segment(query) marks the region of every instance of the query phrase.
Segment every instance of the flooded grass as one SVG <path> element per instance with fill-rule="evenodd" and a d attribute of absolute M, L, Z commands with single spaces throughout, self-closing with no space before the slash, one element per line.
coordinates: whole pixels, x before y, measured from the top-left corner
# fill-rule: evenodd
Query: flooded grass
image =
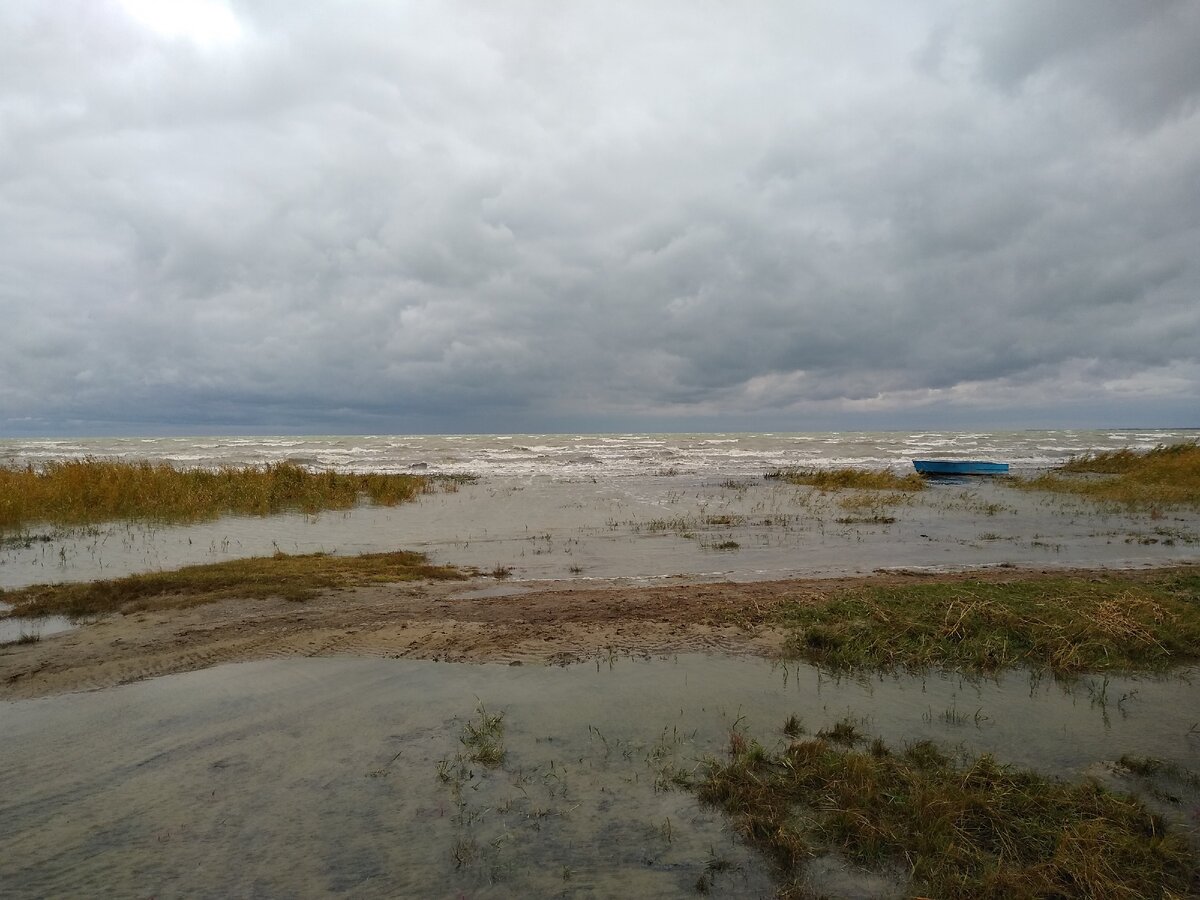
<path fill-rule="evenodd" d="M 1200 506 L 1200 443 L 1189 442 L 1159 447 L 1146 452 L 1138 452 L 1126 449 L 1075 456 L 1053 471 L 1032 479 L 1013 481 L 1020 488 L 1074 494 L 1100 501 L 1142 507 L 1173 506 Z"/>
<path fill-rule="evenodd" d="M 17 646 L 32 644 L 41 641 L 40 635 L 35 633 L 22 633 L 15 639 L 8 641 L 0 641 L 0 647 Z"/>
<path fill-rule="evenodd" d="M 1108 813 L 1103 805 L 1060 801 L 1055 781 L 1091 771 L 1114 791 L 1131 790 L 1168 823 L 1162 859 L 1191 825 L 1197 800 L 1167 772 L 1192 768 L 1193 689 L 1187 678 L 1112 678 L 1106 689 L 1115 698 L 1138 693 L 1109 724 L 1082 693 L 1083 678 L 1070 685 L 1018 672 L 995 678 L 834 678 L 809 666 L 694 654 L 668 659 L 628 658 L 564 667 L 463 666 L 431 661 L 331 658 L 276 660 L 219 667 L 105 690 L 1 705 L 0 762 L 7 789 L 0 798 L 0 882 L 23 896 L 80 896 L 99 883 L 116 895 L 237 894 L 253 880 L 271 895 L 526 896 L 769 897 L 781 886 L 785 896 L 955 896 L 909 879 L 911 866 L 889 847 L 858 857 L 819 829 L 826 815 L 865 815 L 864 838 L 902 821 L 905 847 L 981 844 L 989 827 L 1014 841 L 1049 838 L 1051 813 L 1037 812 L 1032 830 L 1003 830 L 1027 805 L 1004 794 L 1042 795 L 1040 780 L 1021 786 L 1024 769 L 1034 770 L 1052 787 L 1046 806 L 1083 810 L 1056 820 L 1067 840 Z M 747 772 L 771 789 L 769 804 L 794 798 L 790 820 L 808 852 L 795 869 L 771 868 L 770 834 L 747 841 L 742 806 L 697 802 L 710 771 L 727 762 L 732 730 Z M 795 789 L 779 769 L 792 744 L 795 739 L 824 745 L 833 761 Z M 1158 821 L 1142 815 L 1130 877 L 1145 877 L 1142 896 L 1161 896 L 1176 883 L 1137 865 Z M 1124 896 L 1105 883 L 1079 882 L 1048 893 L 1014 886 L 1009 896 Z M 1018 785 L 979 775 L 973 759 L 982 753 L 1015 766 Z M 480 735 L 498 732 L 502 715 L 504 756 L 495 765 L 472 758 Z M 939 709 L 967 714 L 981 706 L 990 717 L 980 726 L 951 728 Z M 1110 852 L 1105 831 L 1094 864 L 1124 867 L 1123 845 Z M 860 791 L 871 801 L 843 808 L 836 790 Z M 889 755 L 912 772 L 891 773 L 880 761 Z M 64 784 L 71 790 L 71 815 L 62 814 Z"/>
<path fill-rule="evenodd" d="M 808 896 L 803 873 L 809 860 L 835 853 L 868 868 L 896 867 L 912 874 L 907 894 L 948 898 L 1033 896 L 1146 897 L 1187 893 L 1195 868 L 1187 842 L 1134 798 L 1108 791 L 1096 783 L 1069 783 L 1001 765 L 988 755 L 956 760 L 925 740 L 895 752 L 878 738 L 867 746 L 849 722 L 811 740 L 795 741 L 776 754 L 734 732 L 728 761 L 712 763 L 697 785 L 698 797 L 727 811 L 742 834 L 775 862 L 785 880 L 780 896 Z"/>
<path fill-rule="evenodd" d="M 305 601 L 320 592 L 373 584 L 429 579 L 462 579 L 468 576 L 457 568 L 430 565 L 425 554 L 403 551 L 342 557 L 323 553 L 292 555 L 278 553 L 270 557 L 257 557 L 92 582 L 37 585 L 0 592 L 0 599 L 12 606 L 12 617 L 59 615 L 75 617 L 108 613 L 193 606 L 229 598 L 252 599 L 276 597 L 294 601 Z"/>
<path fill-rule="evenodd" d="M 487 766 L 498 766 L 503 762 L 506 754 L 503 741 L 503 713 L 489 714 L 481 704 L 478 710 L 479 716 L 478 721 L 469 721 L 464 727 L 460 740 L 467 749 L 469 759 Z"/>
<path fill-rule="evenodd" d="M 766 479 L 778 479 L 791 484 L 814 487 L 823 491 L 835 491 L 848 489 L 901 491 L 912 492 L 925 490 L 925 481 L 916 473 L 899 475 L 889 470 L 878 470 L 844 467 L 827 469 L 814 468 L 777 470 L 766 474 Z"/>
<path fill-rule="evenodd" d="M 162 522 L 193 522 L 230 514 L 263 516 L 286 511 L 318 512 L 322 510 L 352 508 L 363 499 L 377 505 L 388 506 L 410 501 L 439 483 L 453 489 L 459 481 L 404 474 L 343 474 L 330 471 L 315 473 L 289 462 L 271 465 L 179 470 L 167 464 L 89 459 L 48 463 L 40 468 L 15 469 L 0 467 L 0 530 L 18 531 L 31 523 L 77 525 L 115 520 L 146 520 Z"/>
<path fill-rule="evenodd" d="M 1200 571 L 1190 568 L 1141 577 L 1091 577 L 1071 576 L 999 581 L 973 580 L 892 586 L 863 586 L 845 590 L 824 601 L 785 601 L 766 618 L 791 630 L 785 652 L 837 669 L 955 667 L 988 672 L 1017 665 L 1063 673 L 1086 671 L 1162 670 L 1200 657 Z"/>
<path fill-rule="evenodd" d="M 1140 756 L 1132 754 L 1123 754 L 1117 761 L 1117 765 L 1122 769 L 1132 774 L 1145 778 L 1151 778 L 1162 776 L 1176 780 L 1194 788 L 1200 788 L 1200 775 L 1185 769 L 1177 764 L 1154 757 Z"/>

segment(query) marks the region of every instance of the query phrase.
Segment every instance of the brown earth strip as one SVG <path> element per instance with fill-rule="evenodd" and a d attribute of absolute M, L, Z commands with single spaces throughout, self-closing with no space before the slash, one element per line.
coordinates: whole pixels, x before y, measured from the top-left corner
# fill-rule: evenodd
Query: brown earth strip
<path fill-rule="evenodd" d="M 429 659 L 459 662 L 567 663 L 610 653 L 657 655 L 698 651 L 776 655 L 782 647 L 786 633 L 768 620 L 780 602 L 819 602 L 848 587 L 941 581 L 954 582 L 981 577 L 979 572 L 950 574 L 890 573 L 863 578 L 733 583 L 685 583 L 652 587 L 632 586 L 581 587 L 560 583 L 502 596 L 488 595 L 495 582 L 412 582 L 324 592 L 302 603 L 280 599 L 230 599 L 193 607 L 112 615 L 39 641 L 0 647 L 0 699 L 20 699 L 68 691 L 95 689 L 230 662 L 289 656 L 357 656 Z M 990 581 L 1060 577 L 1070 573 L 988 569 Z"/>

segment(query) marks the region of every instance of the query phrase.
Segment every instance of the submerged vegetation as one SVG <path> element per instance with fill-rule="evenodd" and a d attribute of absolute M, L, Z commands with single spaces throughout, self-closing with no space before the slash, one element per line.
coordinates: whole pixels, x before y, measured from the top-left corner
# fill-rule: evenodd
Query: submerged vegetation
<path fill-rule="evenodd" d="M 315 473 L 290 462 L 264 466 L 229 466 L 216 469 L 177 469 L 165 463 L 88 459 L 17 469 L 0 467 L 0 531 L 19 529 L 31 523 L 78 525 L 121 519 L 184 522 L 215 518 L 223 514 L 266 515 L 287 511 L 318 512 L 322 510 L 351 508 L 364 499 L 376 505 L 394 505 L 414 499 L 439 481 L 453 486 L 455 480 L 405 474 L 346 474 L 329 471 Z"/>
<path fill-rule="evenodd" d="M 1127 449 L 1085 454 L 1074 457 L 1054 470 L 1033 479 L 1014 482 L 1017 486 L 1027 489 L 1071 493 L 1099 501 L 1118 503 L 1130 506 L 1200 506 L 1200 443 L 1194 441 L 1167 446 L 1159 446 L 1147 452 L 1139 452 Z"/>
<path fill-rule="evenodd" d="M 13 606 L 12 616 L 64 615 L 74 617 L 141 610 L 193 606 L 229 598 L 256 599 L 276 597 L 301 602 L 323 591 L 374 584 L 429 579 L 461 579 L 467 576 L 456 568 L 430 565 L 423 553 L 399 551 L 351 556 L 335 556 L 323 553 L 250 558 L 92 582 L 37 585 L 0 592 L 0 600 Z"/>
<path fill-rule="evenodd" d="M 467 748 L 467 758 L 484 765 L 494 767 L 500 765 L 504 760 L 506 753 L 503 741 L 504 728 L 503 723 L 504 713 L 489 714 L 481 703 L 478 708 L 479 720 L 467 722 L 459 741 Z"/>
<path fill-rule="evenodd" d="M 844 467 L 826 469 L 816 468 L 782 469 L 765 474 L 766 479 L 778 479 L 794 485 L 813 487 L 823 491 L 835 491 L 849 489 L 903 491 L 914 492 L 924 490 L 925 482 L 916 472 L 901 476 L 889 470 L 878 470 Z"/>
<path fill-rule="evenodd" d="M 1141 669 L 1159 670 L 1200 658 L 1200 570 L 1188 568 L 1143 576 L 1069 576 L 998 581 L 969 580 L 890 586 L 865 585 L 844 590 L 823 601 L 787 600 L 769 614 L 767 619 L 790 630 L 785 652 L 835 668 L 883 668 L 964 667 L 985 672 L 1019 665 L 1065 672 Z"/>
<path fill-rule="evenodd" d="M 852 726 L 791 744 L 776 754 L 734 732 L 729 761 L 713 763 L 696 788 L 701 799 L 727 811 L 738 829 L 777 864 L 785 882 L 781 896 L 806 896 L 802 878 L 806 861 L 833 852 L 860 866 L 908 872 L 910 894 L 947 898 L 1014 897 L 1148 897 L 1187 893 L 1195 870 L 1188 844 L 1135 799 L 1108 791 L 1094 782 L 1066 783 L 1000 765 L 990 756 L 955 761 L 929 742 L 919 742 L 897 753 L 876 738 L 866 749 Z"/>

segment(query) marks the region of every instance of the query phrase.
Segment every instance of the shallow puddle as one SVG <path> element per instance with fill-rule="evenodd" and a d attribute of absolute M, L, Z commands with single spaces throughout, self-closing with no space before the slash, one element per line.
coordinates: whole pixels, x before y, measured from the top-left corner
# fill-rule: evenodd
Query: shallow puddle
<path fill-rule="evenodd" d="M 11 605 L 0 602 L 0 646 L 11 643 L 30 642 L 79 627 L 76 622 L 64 616 L 24 617 L 10 617 Z"/>
<path fill-rule="evenodd" d="M 767 864 L 733 835 L 723 816 L 672 785 L 672 774 L 723 753 L 734 728 L 771 746 L 786 740 L 780 730 L 788 715 L 798 716 L 809 734 L 847 718 L 893 745 L 925 738 L 1071 779 L 1129 752 L 1196 768 L 1200 751 L 1193 669 L 1167 679 L 1089 677 L 1065 685 L 1019 673 L 980 682 L 957 677 L 832 679 L 809 666 L 782 666 L 758 659 L 693 655 L 664 660 L 613 658 L 563 668 L 348 659 L 283 660 L 230 665 L 95 692 L 0 704 L 0 884 L 16 895 L 311 896 L 342 892 L 358 896 L 694 896 L 703 878 L 714 896 L 771 896 Z M 464 733 L 485 714 L 502 714 L 504 760 L 493 768 L 471 760 Z M 899 886 L 827 865 L 822 889 L 836 897 L 888 892 Z M 1176 819 L 1200 815 L 1186 800 Z"/>

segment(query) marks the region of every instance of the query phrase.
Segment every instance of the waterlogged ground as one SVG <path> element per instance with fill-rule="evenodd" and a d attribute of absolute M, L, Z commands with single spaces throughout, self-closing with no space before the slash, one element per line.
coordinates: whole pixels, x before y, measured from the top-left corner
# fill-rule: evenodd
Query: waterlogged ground
<path fill-rule="evenodd" d="M 825 493 L 756 476 L 724 479 L 667 474 L 590 480 L 562 479 L 547 475 L 494 477 L 397 507 L 262 518 L 227 518 L 204 524 L 175 527 L 122 523 L 65 531 L 45 529 L 0 542 L 0 588 L 44 582 L 88 580 L 255 555 L 325 551 L 350 554 L 403 548 L 428 552 L 434 562 L 476 567 L 483 571 L 506 567 L 515 580 L 590 579 L 640 582 L 680 575 L 695 579 L 734 580 L 861 574 L 888 568 L 957 569 L 1001 565 L 1036 567 L 1134 567 L 1200 560 L 1200 512 L 1193 510 L 1130 511 L 1064 496 L 1020 491 L 1003 482 L 980 479 L 934 484 L 918 494 Z"/>
<path fill-rule="evenodd" d="M 38 640 L 76 627 L 76 623 L 64 616 L 14 617 L 6 615 L 11 609 L 11 605 L 0 603 L 0 619 L 0 645 L 14 642 Z"/>
<path fill-rule="evenodd" d="M 907 471 L 912 455 L 996 456 L 1033 471 L 1078 450 L 1129 443 L 1130 435 L 1024 435 L 795 436 L 581 437 L 538 443 L 502 437 L 439 439 L 289 442 L 197 447 L 19 448 L 11 460 L 98 453 L 215 464 L 293 458 L 321 468 L 477 472 L 482 480 L 396 508 L 241 519 L 175 527 L 123 523 L 63 531 L 46 528 L 0 539 L 0 587 L 93 579 L 271 553 L 425 550 L 433 560 L 508 575 L 507 580 L 351 592 L 300 605 L 271 600 L 112 616 L 65 635 L 69 620 L 0 620 L 6 696 L 41 698 L 0 702 L 0 895 L 379 896 L 771 896 L 768 865 L 735 836 L 721 813 L 699 806 L 675 778 L 724 753 L 732 730 L 775 748 L 786 717 L 797 715 L 809 736 L 844 719 L 895 747 L 924 738 L 1066 779 L 1090 777 L 1140 796 L 1200 846 L 1200 791 L 1170 766 L 1200 772 L 1200 710 L 1192 668 L 1164 679 L 1084 677 L 1066 685 L 1013 672 L 993 681 L 941 675 L 833 680 L 810 667 L 773 664 L 757 656 L 608 657 L 566 667 L 527 664 L 585 656 L 600 648 L 771 653 L 770 636 L 701 621 L 707 604 L 756 601 L 773 578 L 865 575 L 881 570 L 1133 568 L 1200 561 L 1200 512 L 1103 507 L 1077 498 L 1023 492 L 1000 480 L 937 483 L 918 494 L 825 493 L 761 477 L 771 467 L 809 464 L 885 465 Z M 811 888 L 833 897 L 904 895 L 903 872 L 857 873 L 831 857 L 809 866 Z M 489 715 L 502 715 L 504 757 L 493 767 L 474 760 L 462 738 Z M 1125 753 L 1163 761 L 1159 776 L 1134 775 L 1114 764 Z M 410 656 L 521 661 L 526 665 L 472 665 L 380 658 L 401 652 Z M 537 631 L 540 604 L 554 602 L 563 622 L 551 637 Z M 682 605 L 671 615 L 641 616 L 650 603 Z M 279 654 L 327 657 L 218 664 Z M 619 585 L 602 617 L 600 588 Z M 1156 433 L 1136 436 L 1146 447 L 1169 439 Z M 466 603 L 475 617 L 450 615 Z M 47 694 L 117 684 L 87 693 Z"/>
<path fill-rule="evenodd" d="M 1195 768 L 1200 752 L 1193 669 L 1165 678 L 1084 678 L 1067 685 L 1014 672 L 992 681 L 941 675 L 833 680 L 808 666 L 782 666 L 759 659 L 690 655 L 667 659 L 609 658 L 564 668 L 341 659 L 288 660 L 228 665 L 95 692 L 0 704 L 0 883 L 13 896 L 105 894 L 144 896 L 316 896 L 340 891 L 356 896 L 696 896 L 701 881 L 715 896 L 771 896 L 767 865 L 732 834 L 722 816 L 672 785 L 675 770 L 693 771 L 706 756 L 722 754 L 733 729 L 773 747 L 786 716 L 797 715 L 809 734 L 847 718 L 893 745 L 926 738 L 1068 779 L 1093 774 L 1118 788 L 1139 790 L 1196 839 L 1200 800 L 1195 791 L 1144 783 L 1114 771 L 1110 763 L 1129 752 Z M 839 897 L 903 893 L 899 877 L 849 871 L 834 859 L 813 867 L 815 888 Z M 504 759 L 493 768 L 471 760 L 464 733 L 484 715 L 502 715 Z"/>

